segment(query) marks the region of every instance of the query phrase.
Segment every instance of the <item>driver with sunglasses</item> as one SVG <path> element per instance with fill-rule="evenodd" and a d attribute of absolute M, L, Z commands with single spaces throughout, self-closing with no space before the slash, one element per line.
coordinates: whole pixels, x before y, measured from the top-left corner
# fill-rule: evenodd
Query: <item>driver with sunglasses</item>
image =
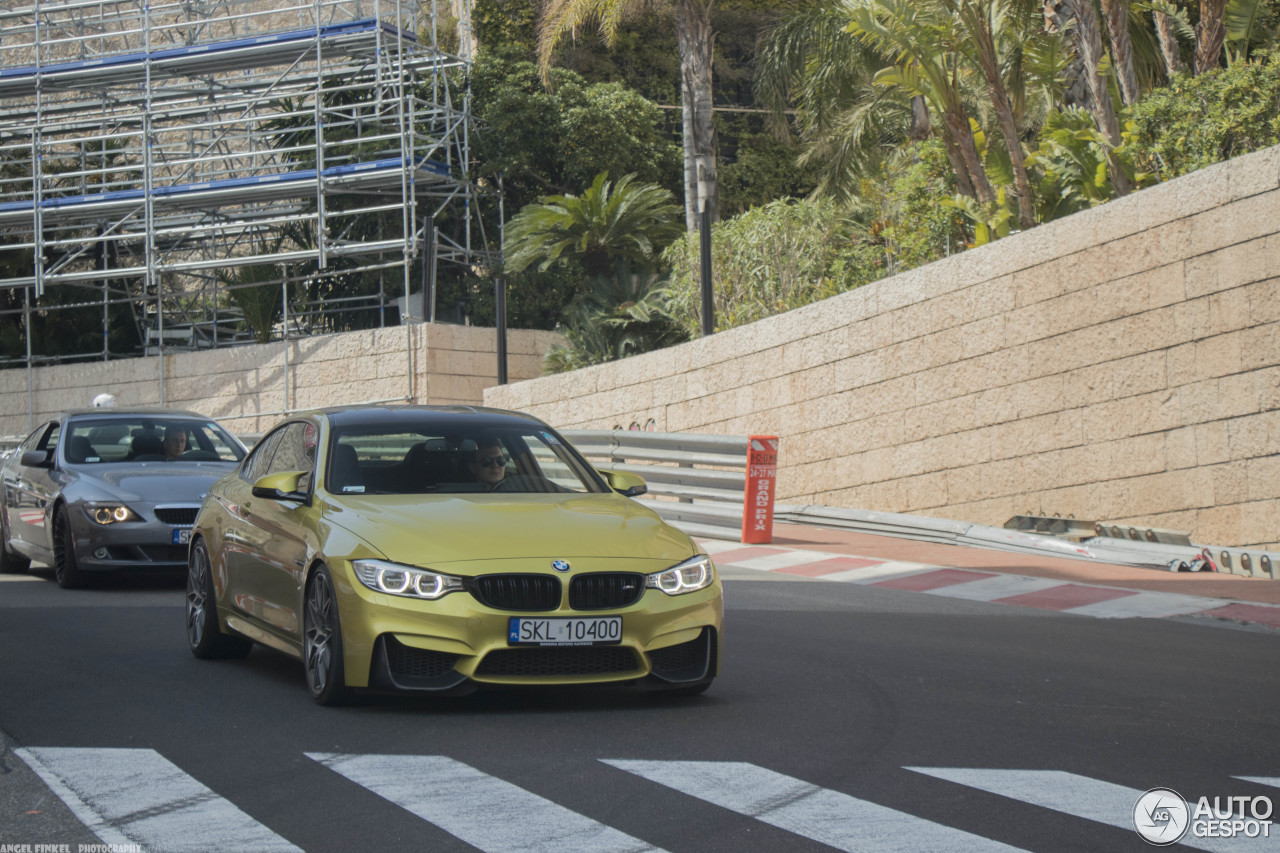
<path fill-rule="evenodd" d="M 469 463 L 470 470 L 478 481 L 486 485 L 489 490 L 497 488 L 503 481 L 506 471 L 506 456 L 499 442 L 496 438 L 489 436 L 478 439 L 474 460 Z"/>

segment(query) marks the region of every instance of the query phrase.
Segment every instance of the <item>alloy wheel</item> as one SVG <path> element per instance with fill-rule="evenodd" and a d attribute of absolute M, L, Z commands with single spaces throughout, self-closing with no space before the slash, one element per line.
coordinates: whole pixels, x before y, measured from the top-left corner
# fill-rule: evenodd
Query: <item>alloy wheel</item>
<path fill-rule="evenodd" d="M 187 632 L 190 645 L 194 647 L 199 645 L 203 639 L 205 628 L 205 610 L 208 604 L 208 575 L 209 567 L 207 554 L 202 546 L 197 545 L 192 551 L 188 569 L 186 598 L 187 608 Z"/>
<path fill-rule="evenodd" d="M 307 681 L 314 696 L 324 692 L 332 672 L 333 664 L 333 647 L 332 641 L 335 624 L 334 612 L 336 607 L 329 579 L 325 572 L 317 572 L 308 589 L 305 620 L 304 658 Z"/>

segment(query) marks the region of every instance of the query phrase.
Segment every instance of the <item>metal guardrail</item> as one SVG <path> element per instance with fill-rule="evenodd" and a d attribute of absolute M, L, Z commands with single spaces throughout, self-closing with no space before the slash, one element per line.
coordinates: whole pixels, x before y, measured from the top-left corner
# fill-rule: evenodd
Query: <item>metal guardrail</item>
<path fill-rule="evenodd" d="M 1246 577 L 1280 579 L 1280 553 L 1254 549 L 1160 541 L 1166 537 L 1178 540 L 1177 532 L 1136 526 L 1139 535 L 1120 537 L 1097 535 L 1078 538 L 1086 521 L 1060 525 L 1049 523 L 1060 520 L 1028 516 L 1000 527 L 911 515 L 819 506 L 777 505 L 775 517 L 780 521 L 833 527 L 924 541 L 1073 558 L 1165 570 L 1174 560 L 1189 562 L 1208 552 L 1219 571 Z M 1110 532 L 1111 523 L 1106 523 L 1107 531 L 1099 523 L 1097 533 Z M 1126 533 L 1131 525 L 1122 525 Z"/>
<path fill-rule="evenodd" d="M 648 487 L 647 505 L 688 534 L 725 538 L 730 531 L 736 540 L 742 530 L 749 474 L 750 436 L 722 436 L 618 430 L 565 430 L 561 432 L 598 470 L 631 473 L 643 477 Z M 770 501 L 770 529 L 773 507 Z"/>

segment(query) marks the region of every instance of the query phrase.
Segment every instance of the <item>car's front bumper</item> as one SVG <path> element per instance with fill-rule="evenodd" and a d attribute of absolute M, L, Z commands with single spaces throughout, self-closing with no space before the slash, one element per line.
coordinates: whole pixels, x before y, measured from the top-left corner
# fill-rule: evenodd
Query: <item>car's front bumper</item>
<path fill-rule="evenodd" d="M 89 572 L 186 570 L 190 525 L 167 524 L 154 519 L 152 507 L 139 507 L 143 520 L 101 525 L 89 519 L 79 506 L 71 506 L 70 517 L 78 568 Z M 182 541 L 175 541 L 175 531 Z"/>
<path fill-rule="evenodd" d="M 335 575 L 341 617 L 346 681 L 349 686 L 412 691 L 456 691 L 470 684 L 532 685 L 605 683 L 644 680 L 656 686 L 695 684 L 717 675 L 723 620 L 722 590 L 718 579 L 706 589 L 671 597 L 657 589 L 646 589 L 635 603 L 618 609 L 583 611 L 563 607 L 554 611 L 524 612 L 490 609 L 467 592 L 455 592 L 435 601 L 417 600 L 375 592 L 362 585 L 347 566 Z M 546 617 L 622 616 L 622 638 L 617 644 L 581 646 L 512 646 L 508 640 L 509 618 L 521 616 Z"/>

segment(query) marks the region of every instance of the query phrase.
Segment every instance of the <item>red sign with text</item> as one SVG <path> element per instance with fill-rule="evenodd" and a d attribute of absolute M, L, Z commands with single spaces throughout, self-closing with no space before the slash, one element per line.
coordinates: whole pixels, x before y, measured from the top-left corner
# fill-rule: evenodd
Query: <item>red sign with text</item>
<path fill-rule="evenodd" d="M 741 542 L 745 544 L 769 544 L 772 540 L 772 530 L 778 447 L 778 436 L 749 436 L 748 443 L 747 474 L 744 501 Z"/>

